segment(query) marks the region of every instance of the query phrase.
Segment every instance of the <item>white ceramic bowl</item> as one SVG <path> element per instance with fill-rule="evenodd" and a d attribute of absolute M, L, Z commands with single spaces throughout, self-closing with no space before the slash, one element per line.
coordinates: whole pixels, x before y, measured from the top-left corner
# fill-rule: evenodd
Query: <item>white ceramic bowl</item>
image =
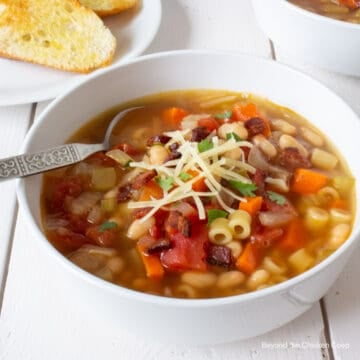
<path fill-rule="evenodd" d="M 90 76 L 88 80 L 57 99 L 43 112 L 38 122 L 31 128 L 22 151 L 29 152 L 64 143 L 80 126 L 95 115 L 120 103 L 149 94 L 176 89 L 213 88 L 256 93 L 297 111 L 313 122 L 340 148 L 356 178 L 360 180 L 360 165 L 357 157 L 360 122 L 351 109 L 337 96 L 328 89 L 313 79 L 287 67 L 265 59 L 238 54 L 198 51 L 178 51 L 151 55 L 139 58 L 127 64 Z M 333 283 L 348 260 L 356 243 L 356 237 L 359 233 L 360 217 L 356 214 L 356 224 L 351 236 L 341 248 L 320 264 L 305 273 L 278 285 L 252 293 L 224 298 L 190 300 L 166 298 L 133 291 L 104 281 L 76 267 L 53 248 L 43 235 L 40 225 L 40 208 L 39 204 L 41 175 L 20 180 L 18 188 L 19 200 L 31 228 L 32 240 L 41 244 L 42 256 L 51 260 L 50 267 L 60 268 L 63 280 L 58 284 L 71 294 L 71 307 L 76 298 L 92 307 L 93 312 L 144 338 L 153 337 L 160 341 L 193 344 L 205 344 L 227 342 L 254 336 L 276 328 L 295 318 L 311 307 L 313 303 L 322 297 Z M 358 203 L 360 190 L 357 182 Z"/>
<path fill-rule="evenodd" d="M 337 20 L 310 12 L 299 7 L 285 0 L 252 0 L 257 20 L 259 25 L 268 37 L 279 47 L 305 61 L 336 72 L 349 75 L 360 76 L 360 24 L 355 24 Z"/>

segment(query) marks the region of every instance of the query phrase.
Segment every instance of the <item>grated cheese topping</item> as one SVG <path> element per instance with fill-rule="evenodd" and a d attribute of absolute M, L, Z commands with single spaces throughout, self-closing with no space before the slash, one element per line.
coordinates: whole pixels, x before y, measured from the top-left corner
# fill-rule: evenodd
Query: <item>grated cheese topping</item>
<path fill-rule="evenodd" d="M 251 183 L 251 180 L 247 177 L 247 173 L 255 173 L 255 168 L 245 162 L 244 156 L 239 160 L 234 160 L 224 156 L 227 152 L 240 147 L 250 147 L 254 146 L 250 142 L 231 138 L 225 141 L 219 139 L 216 135 L 212 136 L 211 141 L 214 146 L 210 149 L 199 153 L 198 142 L 192 142 L 186 139 L 192 129 L 180 130 L 163 133 L 172 139 L 164 146 L 168 149 L 172 144 L 176 143 L 180 144 L 177 150 L 182 156 L 177 159 L 169 161 L 160 165 L 151 164 L 143 160 L 138 162 L 133 161 L 128 165 L 132 168 L 147 170 L 156 170 L 160 178 L 171 178 L 173 181 L 173 187 L 167 191 L 164 191 L 164 196 L 160 199 L 152 199 L 148 201 L 130 201 L 127 207 L 131 209 L 144 208 L 152 208 L 149 212 L 139 220 L 145 221 L 155 214 L 159 209 L 177 201 L 187 198 L 193 199 L 198 211 L 199 219 L 203 220 L 206 219 L 206 212 L 201 197 L 215 197 L 223 209 L 231 213 L 235 210 L 227 205 L 221 195 L 224 194 L 240 201 L 246 201 L 244 197 L 239 196 L 229 189 L 222 186 L 220 182 L 221 179 L 240 181 L 246 183 Z M 194 190 L 192 185 L 205 177 L 205 183 L 209 191 L 198 192 Z M 199 174 L 186 181 L 181 180 L 180 173 Z"/>

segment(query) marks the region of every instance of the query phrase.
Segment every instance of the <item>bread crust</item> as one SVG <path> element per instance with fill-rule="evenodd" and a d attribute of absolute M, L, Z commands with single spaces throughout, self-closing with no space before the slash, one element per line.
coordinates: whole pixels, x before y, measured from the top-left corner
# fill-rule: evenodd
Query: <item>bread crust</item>
<path fill-rule="evenodd" d="M 95 4 L 94 0 L 79 0 L 85 6 L 92 9 L 98 16 L 103 17 L 111 16 L 138 6 L 139 4 L 139 0 L 102 0 L 103 4 L 102 7 Z"/>

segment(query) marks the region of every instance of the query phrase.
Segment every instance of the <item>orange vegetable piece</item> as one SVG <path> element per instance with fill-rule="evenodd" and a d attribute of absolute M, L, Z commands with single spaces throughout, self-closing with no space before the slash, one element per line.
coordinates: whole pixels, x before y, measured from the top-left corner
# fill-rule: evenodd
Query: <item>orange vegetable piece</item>
<path fill-rule="evenodd" d="M 236 266 L 239 270 L 248 275 L 249 275 L 255 271 L 256 269 L 260 264 L 262 260 L 263 255 L 261 250 L 255 245 L 249 242 L 245 245 L 245 246 L 244 250 L 238 258 L 236 262 Z"/>
<path fill-rule="evenodd" d="M 359 3 L 357 2 L 359 1 L 353 0 L 339 0 L 339 4 L 342 5 L 343 5 L 351 9 L 356 9 L 360 7 Z"/>
<path fill-rule="evenodd" d="M 314 193 L 318 191 L 325 186 L 328 181 L 328 177 L 325 175 L 315 171 L 303 168 L 299 168 L 295 170 L 291 186 L 291 191 L 300 194 L 309 194 Z"/>
<path fill-rule="evenodd" d="M 239 204 L 239 209 L 247 211 L 251 216 L 255 216 L 256 213 L 260 210 L 262 205 L 263 199 L 261 196 L 257 196 L 255 197 L 246 197 L 247 202 L 242 202 L 242 200 Z"/>
<path fill-rule="evenodd" d="M 243 105 L 235 104 L 232 109 L 232 112 L 234 120 L 239 121 L 245 121 L 250 119 L 251 118 L 256 117 L 260 117 L 260 115 L 255 104 L 251 103 L 247 103 L 249 104 Z"/>
<path fill-rule="evenodd" d="M 207 190 L 208 188 L 206 184 L 205 183 L 205 177 L 201 177 L 201 178 L 192 184 L 192 189 L 195 191 L 199 192 L 203 192 Z M 199 175 L 199 172 L 195 170 L 188 170 L 187 173 L 193 177 L 195 177 Z"/>
<path fill-rule="evenodd" d="M 150 180 L 150 181 L 146 183 L 142 189 L 142 190 L 139 197 L 139 201 L 148 201 L 152 199 L 152 198 L 159 199 L 163 198 L 163 189 L 158 185 L 156 181 L 152 180 Z"/>
<path fill-rule="evenodd" d="M 152 279 L 161 279 L 164 275 L 164 269 L 160 260 L 158 256 L 156 255 L 150 255 L 146 253 L 146 247 L 144 244 L 138 243 L 137 245 L 137 249 L 139 252 L 142 260 L 145 267 L 147 277 L 151 278 Z"/>
<path fill-rule="evenodd" d="M 291 253 L 301 248 L 305 245 L 306 237 L 306 231 L 304 226 L 302 222 L 299 218 L 295 218 L 287 227 L 283 236 L 278 243 L 278 247 L 282 250 Z"/>
<path fill-rule="evenodd" d="M 341 199 L 336 199 L 330 204 L 330 208 L 336 208 L 340 209 L 345 210 L 348 208 L 346 201 L 345 201 Z"/>
<path fill-rule="evenodd" d="M 166 109 L 162 112 L 162 117 L 165 122 L 170 125 L 178 128 L 183 118 L 189 114 L 186 110 L 181 108 L 175 107 L 171 107 Z"/>

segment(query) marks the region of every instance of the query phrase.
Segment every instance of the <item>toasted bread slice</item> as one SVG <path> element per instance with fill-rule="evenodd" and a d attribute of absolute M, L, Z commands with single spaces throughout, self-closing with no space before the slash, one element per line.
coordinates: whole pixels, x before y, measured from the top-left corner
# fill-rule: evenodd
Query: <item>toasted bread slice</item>
<path fill-rule="evenodd" d="M 120 12 L 131 8 L 136 6 L 139 0 L 79 0 L 84 6 L 91 9 L 97 13 L 98 15 L 102 17 L 115 14 Z"/>
<path fill-rule="evenodd" d="M 86 73 L 111 63 L 116 48 L 116 40 L 109 29 L 105 27 L 101 19 L 91 10 L 84 7 L 76 0 L 0 0 L 0 56 L 31 62 L 63 70 Z"/>

